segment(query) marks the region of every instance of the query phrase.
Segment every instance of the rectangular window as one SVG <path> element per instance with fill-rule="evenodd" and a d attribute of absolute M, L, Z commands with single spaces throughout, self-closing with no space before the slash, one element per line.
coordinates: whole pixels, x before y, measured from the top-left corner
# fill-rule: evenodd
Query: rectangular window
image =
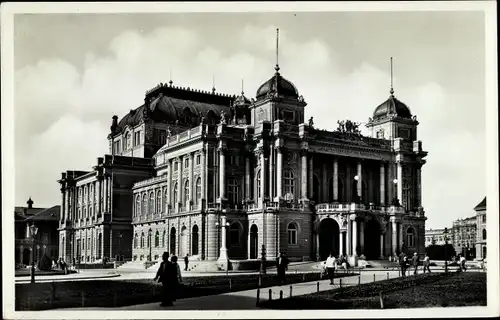
<path fill-rule="evenodd" d="M 140 137 L 141 139 L 141 131 L 138 131 L 134 133 L 134 146 L 137 146 L 141 144 Z"/>
<path fill-rule="evenodd" d="M 200 165 L 201 161 L 201 157 L 202 156 L 198 155 L 196 157 L 196 165 Z"/>
<path fill-rule="evenodd" d="M 189 159 L 185 159 L 184 162 L 184 168 L 188 168 L 189 166 Z"/>
<path fill-rule="evenodd" d="M 288 244 L 296 245 L 297 243 L 297 231 L 293 229 L 289 229 L 288 232 Z"/>
<path fill-rule="evenodd" d="M 486 223 L 486 215 L 483 215 L 482 218 L 482 223 Z"/>
<path fill-rule="evenodd" d="M 178 162 L 174 162 L 174 171 L 177 171 L 178 169 Z"/>

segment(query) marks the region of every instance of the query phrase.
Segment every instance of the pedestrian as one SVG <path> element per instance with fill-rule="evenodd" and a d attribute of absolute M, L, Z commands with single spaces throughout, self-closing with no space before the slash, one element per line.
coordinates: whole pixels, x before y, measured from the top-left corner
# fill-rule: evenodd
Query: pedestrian
<path fill-rule="evenodd" d="M 466 271 L 466 261 L 465 256 L 461 256 L 460 259 L 460 270 L 464 272 Z"/>
<path fill-rule="evenodd" d="M 181 288 L 182 281 L 182 277 L 181 273 L 180 266 L 178 263 L 178 257 L 174 255 L 171 258 L 171 264 L 173 265 L 174 273 L 172 276 L 173 277 L 172 296 L 172 300 L 176 302 L 176 296 L 178 295 Z"/>
<path fill-rule="evenodd" d="M 189 258 L 189 254 L 186 254 L 185 258 L 184 256 L 184 260 L 185 266 L 184 271 L 188 271 Z"/>
<path fill-rule="evenodd" d="M 286 284 L 286 272 L 288 268 L 288 260 L 285 254 L 281 252 L 277 260 L 277 267 L 278 279 L 279 285 L 284 284 Z"/>
<path fill-rule="evenodd" d="M 413 257 L 412 258 L 412 264 L 414 268 L 414 275 L 416 275 L 418 270 L 419 261 L 419 257 L 417 253 L 418 252 L 415 252 Z"/>
<path fill-rule="evenodd" d="M 399 256 L 399 263 L 401 270 L 401 274 L 404 278 L 406 271 L 407 258 L 404 252 L 401 252 Z"/>
<path fill-rule="evenodd" d="M 162 297 L 160 306 L 173 306 L 172 300 L 173 302 L 172 295 L 172 291 L 174 284 L 174 275 L 176 277 L 176 271 L 173 265 L 169 260 L 169 252 L 164 252 L 162 256 L 162 261 L 154 279 L 154 281 L 159 280 L 157 281 L 162 283 Z"/>
<path fill-rule="evenodd" d="M 428 273 L 431 273 L 430 268 L 430 259 L 428 255 L 429 254 L 426 254 L 423 262 L 423 272 L 425 273 L 427 269 Z"/>
<path fill-rule="evenodd" d="M 331 252 L 326 261 L 325 265 L 326 267 L 328 277 L 330 280 L 330 284 L 332 285 L 334 284 L 333 280 L 334 278 L 334 274 L 335 268 L 334 270 L 336 260 Z"/>

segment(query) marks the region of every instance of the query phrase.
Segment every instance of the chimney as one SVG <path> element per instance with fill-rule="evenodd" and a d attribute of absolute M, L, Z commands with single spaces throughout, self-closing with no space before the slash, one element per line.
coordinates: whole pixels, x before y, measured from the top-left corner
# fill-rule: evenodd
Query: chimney
<path fill-rule="evenodd" d="M 28 206 L 28 209 L 32 209 L 33 207 L 33 203 L 34 203 L 31 198 L 31 196 L 27 202 Z"/>

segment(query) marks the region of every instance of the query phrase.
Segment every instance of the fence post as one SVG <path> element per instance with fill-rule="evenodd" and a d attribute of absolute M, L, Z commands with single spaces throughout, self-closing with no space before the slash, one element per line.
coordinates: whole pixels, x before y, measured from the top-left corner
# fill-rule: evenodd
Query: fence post
<path fill-rule="evenodd" d="M 384 309 L 384 305 L 383 300 L 382 293 L 380 290 L 379 293 L 380 305 L 381 309 Z"/>
<path fill-rule="evenodd" d="M 84 307 L 84 291 L 83 293 L 82 291 L 81 296 L 82 307 Z"/>
<path fill-rule="evenodd" d="M 290 292 L 289 296 L 292 297 L 292 285 L 290 285 Z"/>
<path fill-rule="evenodd" d="M 360 277 L 359 275 L 358 278 L 358 286 L 361 284 Z"/>
<path fill-rule="evenodd" d="M 375 274 L 373 274 L 373 282 L 377 281 L 376 280 Z"/>
<path fill-rule="evenodd" d="M 54 281 L 52 281 L 51 284 L 51 299 L 52 301 L 55 300 L 56 296 L 56 286 Z"/>
<path fill-rule="evenodd" d="M 341 289 L 342 287 L 342 279 L 340 278 L 339 281 L 339 285 Z"/>
<path fill-rule="evenodd" d="M 232 288 L 232 281 L 233 280 L 229 279 L 229 288 L 230 292 Z"/>
<path fill-rule="evenodd" d="M 283 292 L 284 291 L 280 290 L 280 298 L 278 299 L 283 300 Z"/>
<path fill-rule="evenodd" d="M 302 276 L 302 282 L 305 282 L 305 273 L 303 273 Z"/>
<path fill-rule="evenodd" d="M 317 292 L 319 292 L 319 288 L 320 284 L 321 283 L 317 282 Z"/>
<path fill-rule="evenodd" d="M 389 272 L 387 272 L 387 280 L 389 280 Z"/>
<path fill-rule="evenodd" d="M 269 301 L 273 300 L 272 299 L 272 289 L 269 289 L 268 293 L 269 291 Z"/>
<path fill-rule="evenodd" d="M 260 289 L 257 289 L 257 295 L 256 306 L 258 306 L 260 301 Z"/>
<path fill-rule="evenodd" d="M 260 288 L 262 284 L 262 277 L 260 274 L 258 278 L 259 286 Z"/>

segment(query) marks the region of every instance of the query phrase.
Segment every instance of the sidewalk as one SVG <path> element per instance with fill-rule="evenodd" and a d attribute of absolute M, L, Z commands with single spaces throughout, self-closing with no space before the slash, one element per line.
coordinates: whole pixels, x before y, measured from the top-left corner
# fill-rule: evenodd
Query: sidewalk
<path fill-rule="evenodd" d="M 162 307 L 157 303 L 152 303 L 128 306 L 119 308 L 81 308 L 63 309 L 66 310 L 240 310 L 257 309 L 256 304 L 257 289 L 220 294 L 216 295 L 199 297 L 176 300 L 174 307 Z M 319 291 L 324 291 L 339 288 L 340 279 L 342 282 L 342 287 L 358 285 L 358 275 L 335 279 L 335 285 L 330 285 L 328 280 L 324 280 L 301 283 L 291 285 L 293 296 L 303 295 L 316 292 L 318 291 L 317 283 L 319 282 Z M 269 289 L 272 294 L 272 299 L 279 299 L 281 289 L 283 292 L 283 298 L 290 297 L 290 285 L 283 285 L 260 289 L 260 301 L 264 301 L 269 299 Z M 388 272 L 390 278 L 398 277 L 398 271 L 375 271 L 371 273 L 364 272 L 359 276 L 361 283 L 366 283 L 373 282 L 375 277 L 375 281 L 386 280 Z"/>

